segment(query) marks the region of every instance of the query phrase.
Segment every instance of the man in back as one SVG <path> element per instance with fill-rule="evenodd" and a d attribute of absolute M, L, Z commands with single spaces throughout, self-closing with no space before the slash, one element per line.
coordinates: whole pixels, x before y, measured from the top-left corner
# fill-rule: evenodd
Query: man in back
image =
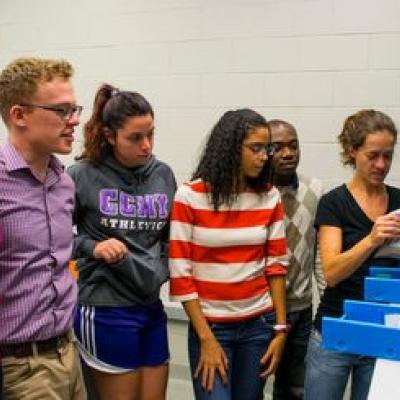
<path fill-rule="evenodd" d="M 0 149 L 0 220 L 4 235 L 4 242 L 0 257 L 0 355 L 3 372 L 3 400 L 38 399 L 78 400 L 87 398 L 83 386 L 78 354 L 71 329 L 77 300 L 77 287 L 67 267 L 71 253 L 73 240 L 72 219 L 74 204 L 74 184 L 54 155 L 71 153 L 75 127 L 79 124 L 79 116 L 82 108 L 76 105 L 71 79 L 73 72 L 71 65 L 65 61 L 33 58 L 19 58 L 10 63 L 0 74 L 0 112 L 8 132 L 8 140 Z"/>
<path fill-rule="evenodd" d="M 316 209 L 323 191 L 321 182 L 314 178 L 310 178 L 297 174 L 297 169 L 300 157 L 300 149 L 296 129 L 290 123 L 280 120 L 271 120 L 269 124 L 274 151 L 273 160 L 273 183 L 280 191 L 285 210 L 286 228 L 286 233 L 290 255 L 290 261 L 286 278 L 287 314 L 287 320 L 291 327 L 280 364 L 275 374 L 273 400 L 298 400 L 303 398 L 304 374 L 304 361 L 312 325 L 312 279 L 314 271 L 320 294 L 324 286 L 324 281 L 320 265 L 316 257 L 316 233 L 313 226 Z"/>

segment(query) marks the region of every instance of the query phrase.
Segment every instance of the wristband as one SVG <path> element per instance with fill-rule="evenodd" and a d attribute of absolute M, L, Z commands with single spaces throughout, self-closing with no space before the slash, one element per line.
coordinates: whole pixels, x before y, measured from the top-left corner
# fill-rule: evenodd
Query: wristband
<path fill-rule="evenodd" d="M 273 330 L 277 333 L 278 333 L 282 332 L 287 333 L 289 332 L 291 327 L 290 324 L 276 324 L 273 326 Z"/>

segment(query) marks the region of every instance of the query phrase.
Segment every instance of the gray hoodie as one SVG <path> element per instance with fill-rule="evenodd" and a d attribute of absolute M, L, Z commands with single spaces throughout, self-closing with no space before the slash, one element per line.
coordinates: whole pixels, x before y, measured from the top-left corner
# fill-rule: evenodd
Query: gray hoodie
<path fill-rule="evenodd" d="M 108 306 L 150 304 L 158 300 L 160 287 L 168 278 L 168 252 L 167 247 L 169 231 L 169 215 L 176 186 L 174 175 L 170 167 L 153 157 L 144 165 L 136 168 L 127 168 L 118 163 L 113 156 L 109 155 L 100 163 L 95 165 L 82 161 L 67 169 L 76 184 L 76 207 L 74 217 L 77 230 L 74 246 L 74 257 L 77 261 L 79 272 L 79 303 L 86 305 Z M 118 263 L 108 264 L 92 257 L 96 242 L 114 237 L 123 242 L 129 250 L 128 255 Z"/>

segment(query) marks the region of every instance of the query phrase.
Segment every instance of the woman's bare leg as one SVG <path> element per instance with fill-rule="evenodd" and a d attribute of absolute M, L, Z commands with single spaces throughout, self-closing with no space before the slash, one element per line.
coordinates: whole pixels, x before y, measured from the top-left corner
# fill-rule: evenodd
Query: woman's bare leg
<path fill-rule="evenodd" d="M 120 374 L 113 374 L 107 373 L 91 368 L 89 368 L 98 394 L 101 400 L 140 400 L 141 374 L 140 370 L 128 373 Z"/>
<path fill-rule="evenodd" d="M 168 376 L 168 364 L 159 366 L 151 367 L 145 367 L 141 368 L 141 389 L 140 400 L 166 400 L 166 392 Z"/>

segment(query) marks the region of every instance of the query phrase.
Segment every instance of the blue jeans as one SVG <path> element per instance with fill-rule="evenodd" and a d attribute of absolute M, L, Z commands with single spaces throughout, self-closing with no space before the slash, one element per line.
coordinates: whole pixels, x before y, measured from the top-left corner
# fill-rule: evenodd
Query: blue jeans
<path fill-rule="evenodd" d="M 288 334 L 283 354 L 280 363 L 276 372 L 273 390 L 273 400 L 299 400 L 303 399 L 304 390 L 305 360 L 309 338 L 312 327 L 312 307 L 300 311 L 287 313 L 287 320 L 291 326 L 291 330 Z"/>
<path fill-rule="evenodd" d="M 350 373 L 352 373 L 351 400 L 367 400 L 370 385 L 375 363 L 375 359 L 370 357 L 352 354 L 326 350 L 322 348 L 321 341 L 321 334 L 317 331 L 312 331 L 310 338 L 306 359 L 305 395 L 304 400 L 342 400 Z"/>
<path fill-rule="evenodd" d="M 189 351 L 189 358 L 196 400 L 256 400 L 263 399 L 263 389 L 266 382 L 259 376 L 263 369 L 260 364 L 260 360 L 266 351 L 273 336 L 273 331 L 272 327 L 275 322 L 275 313 L 268 313 L 244 321 L 225 323 L 210 323 L 210 326 L 216 338 L 225 352 L 229 362 L 229 367 L 227 372 L 228 380 L 227 385 L 224 385 L 218 373 L 216 373 L 216 381 L 212 392 L 205 391 L 201 385 L 201 373 L 198 379 L 194 379 L 193 375 L 199 361 L 200 353 L 200 345 L 198 337 L 193 328 L 189 327 L 188 343 Z"/>

